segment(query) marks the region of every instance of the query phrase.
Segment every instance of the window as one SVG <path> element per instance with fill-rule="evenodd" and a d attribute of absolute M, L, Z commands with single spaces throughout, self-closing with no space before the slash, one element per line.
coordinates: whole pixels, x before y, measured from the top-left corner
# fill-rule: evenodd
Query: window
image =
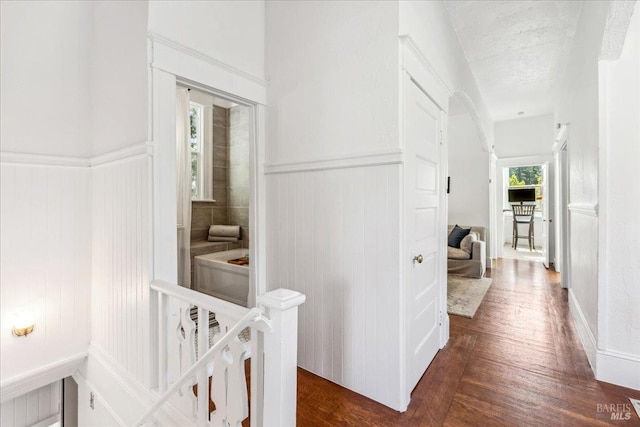
<path fill-rule="evenodd" d="M 191 164 L 191 192 L 192 198 L 203 198 L 203 178 L 204 174 L 203 155 L 203 106 L 195 103 L 190 103 L 190 142 Z"/>
<path fill-rule="evenodd" d="M 542 197 L 543 171 L 542 165 L 533 165 L 531 166 L 522 166 L 505 168 L 506 175 L 505 178 L 505 207 L 509 209 L 507 193 L 509 188 L 534 188 L 536 197 L 536 210 L 542 210 Z"/>

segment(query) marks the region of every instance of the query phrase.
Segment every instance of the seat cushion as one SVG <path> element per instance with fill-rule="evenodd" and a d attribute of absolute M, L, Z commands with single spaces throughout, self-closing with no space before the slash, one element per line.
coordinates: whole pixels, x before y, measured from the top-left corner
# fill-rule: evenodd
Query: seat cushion
<path fill-rule="evenodd" d="M 449 234 L 448 237 L 448 246 L 455 248 L 460 248 L 460 244 L 463 238 L 468 235 L 471 229 L 465 229 L 460 227 L 456 224 Z"/>
<path fill-rule="evenodd" d="M 447 258 L 452 259 L 463 260 L 467 260 L 471 258 L 471 253 L 462 249 L 448 246 L 447 251 Z"/>

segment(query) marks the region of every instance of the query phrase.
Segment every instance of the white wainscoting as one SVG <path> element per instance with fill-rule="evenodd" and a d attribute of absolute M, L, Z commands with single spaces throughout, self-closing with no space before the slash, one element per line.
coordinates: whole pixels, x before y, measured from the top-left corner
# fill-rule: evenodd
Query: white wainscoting
<path fill-rule="evenodd" d="M 92 297 L 92 342 L 100 347 L 137 380 L 145 383 L 150 369 L 148 365 L 149 331 L 146 327 L 149 308 L 149 183 L 149 159 L 147 154 L 136 154 L 135 156 L 92 167 L 93 222 L 92 271 L 93 280 Z"/>
<path fill-rule="evenodd" d="M 280 287 L 294 289 L 306 295 L 307 301 L 300 307 L 298 364 L 303 368 L 391 407 L 398 408 L 400 397 L 400 271 L 399 267 L 400 237 L 400 187 L 401 165 L 360 166 L 353 164 L 349 168 L 272 174 L 267 176 L 267 282 L 269 290 Z"/>
<path fill-rule="evenodd" d="M 0 425 L 4 427 L 18 427 L 49 426 L 60 419 L 61 403 L 61 381 L 57 381 L 10 400 L 3 402 L 0 407 Z M 46 420 L 48 423 L 41 423 Z"/>
<path fill-rule="evenodd" d="M 91 275 L 90 170 L 85 167 L 16 163 L 1 163 L 0 216 L 2 234 L 0 240 L 0 343 L 1 375 L 3 388 L 17 378 L 23 378 L 43 367 L 72 358 L 87 351 L 90 337 L 89 316 Z M 27 307 L 32 311 L 35 319 L 35 331 L 26 338 L 12 336 L 12 316 L 15 310 Z M 47 384 L 55 378 L 39 384 L 32 377 L 34 388 Z"/>

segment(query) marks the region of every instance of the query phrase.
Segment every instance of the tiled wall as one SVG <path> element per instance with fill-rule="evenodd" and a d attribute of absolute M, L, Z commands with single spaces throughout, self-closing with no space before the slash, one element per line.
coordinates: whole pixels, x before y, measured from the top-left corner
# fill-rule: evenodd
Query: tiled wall
<path fill-rule="evenodd" d="M 192 240 L 191 255 L 194 256 L 242 247 L 249 248 L 249 178 L 250 174 L 249 165 L 249 131 L 248 108 L 243 106 L 236 106 L 229 109 L 213 105 L 213 197 L 217 202 L 204 202 L 196 201 L 192 202 L 191 240 Z M 209 226 L 213 224 L 221 224 L 240 225 L 242 229 L 242 242 L 226 244 L 222 243 L 206 244 Z"/>
<path fill-rule="evenodd" d="M 249 112 L 247 107 L 241 106 L 236 106 L 229 109 L 229 140 L 228 163 L 228 184 L 227 188 L 228 202 L 228 216 L 229 224 L 240 225 L 242 230 L 243 248 L 249 248 L 249 196 L 250 192 L 249 185 L 250 170 L 249 165 L 250 158 L 249 151 Z"/>

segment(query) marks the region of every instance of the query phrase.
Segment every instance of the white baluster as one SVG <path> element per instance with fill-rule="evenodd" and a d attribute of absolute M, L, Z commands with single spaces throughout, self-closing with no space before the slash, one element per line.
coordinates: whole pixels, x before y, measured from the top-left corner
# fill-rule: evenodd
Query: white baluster
<path fill-rule="evenodd" d="M 159 389 L 160 393 L 164 393 L 167 388 L 168 364 L 168 345 L 167 341 L 169 306 L 169 297 L 163 293 L 159 293 L 158 298 L 158 314 L 159 334 L 158 339 L 159 361 L 159 373 L 158 371 L 159 379 Z"/>
<path fill-rule="evenodd" d="M 244 355 L 246 350 L 244 346 L 236 336 L 229 345 L 229 352 L 232 362 L 227 369 L 228 388 L 227 391 L 228 395 L 227 410 L 227 421 L 230 426 L 235 427 L 240 427 L 243 420 L 249 415 L 248 406 L 248 398 L 245 371 Z"/>
<path fill-rule="evenodd" d="M 198 383 L 197 410 L 198 427 L 206 427 L 209 417 L 209 385 L 206 364 L 198 373 L 197 379 Z M 206 353 L 209 348 L 209 313 L 206 309 L 198 308 L 198 358 L 200 358 Z"/>
<path fill-rule="evenodd" d="M 273 330 L 264 334 L 264 399 L 261 425 L 284 427 L 295 426 L 296 422 L 297 365 L 297 344 L 298 306 L 304 302 L 306 298 L 302 293 L 281 288 L 258 297 L 258 303 L 266 308 Z M 260 357 L 260 354 L 253 354 L 251 358 Z M 252 399 L 260 397 L 252 395 Z"/>

